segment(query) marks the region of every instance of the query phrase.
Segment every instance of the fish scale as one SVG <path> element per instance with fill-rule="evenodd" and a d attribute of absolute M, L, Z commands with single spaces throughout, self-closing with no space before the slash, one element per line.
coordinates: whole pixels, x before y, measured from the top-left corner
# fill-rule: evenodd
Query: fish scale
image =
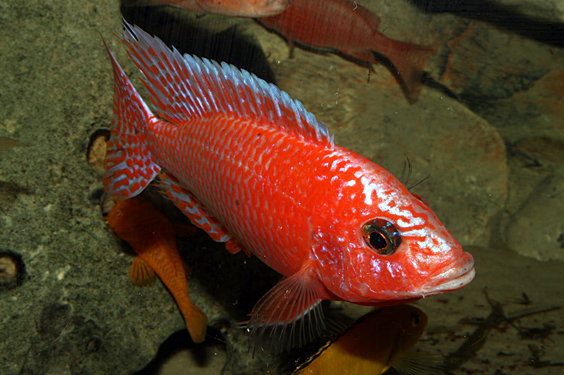
<path fill-rule="evenodd" d="M 278 186 L 277 181 L 284 180 L 290 182 L 284 175 L 289 176 L 290 171 L 299 160 L 292 157 L 294 150 L 286 147 L 284 142 L 271 149 L 262 149 L 261 155 L 263 160 L 278 158 L 286 161 L 286 167 L 280 163 L 268 167 L 254 163 L 243 153 L 246 148 L 258 150 L 261 143 L 256 135 L 261 132 L 265 138 L 273 130 L 259 126 L 251 127 L 246 121 L 240 122 L 236 119 L 215 121 L 203 119 L 185 124 L 183 127 L 168 128 L 155 122 L 155 129 L 149 127 L 148 144 L 155 145 L 153 154 L 155 162 L 184 182 L 186 188 L 199 198 L 199 202 L 206 207 L 207 211 L 231 229 L 236 238 L 259 256 L 263 255 L 272 250 L 273 245 L 266 247 L 250 241 L 254 238 L 263 238 L 257 228 L 289 226 L 278 214 L 278 207 L 295 206 L 295 190 L 292 196 L 285 194 L 285 185 Z M 301 237 L 298 231 L 292 235 L 277 242 L 281 253 L 288 253 L 288 249 L 296 249 L 302 247 L 288 241 Z M 237 134 L 239 139 L 235 145 L 245 145 L 244 149 L 240 147 L 231 147 L 231 143 L 225 144 L 225 140 L 233 139 L 231 134 Z M 264 211 L 263 201 L 276 202 L 270 208 L 269 213 Z M 175 144 L 172 149 L 161 149 L 157 145 L 170 143 Z M 301 262 L 300 258 L 287 272 L 294 273 Z M 242 211 L 234 201 L 239 200 L 249 211 Z M 254 199 L 249 199 L 248 189 L 255 190 Z M 234 190 L 233 185 L 248 193 L 244 195 Z M 240 185 L 242 180 L 247 181 L 248 190 Z M 303 257 L 308 254 L 295 253 L 292 257 Z M 269 217 L 271 222 L 263 222 L 259 219 Z M 225 150 L 235 150 L 226 157 Z M 307 228 L 306 222 L 296 228 Z M 182 143 L 174 142 L 175 139 L 185 139 Z M 248 225 L 236 226 L 236 222 Z M 291 185 L 287 190 L 294 190 Z M 217 135 L 225 133 L 221 138 Z M 192 129 L 199 129 L 198 133 Z"/>
<path fill-rule="evenodd" d="M 141 71 L 143 84 L 147 90 L 157 116 L 147 107 L 109 50 L 115 81 L 114 119 L 105 164 L 109 169 L 104 177 L 104 188 L 114 196 L 124 199 L 135 197 L 158 173 L 161 191 L 197 226 L 203 229 L 216 241 L 225 242 L 228 251 L 251 253 L 285 277 L 258 301 L 252 311 L 248 326 L 253 342 L 266 340 L 265 346 L 276 351 L 300 345 L 314 337 L 322 327 L 321 300 L 328 299 L 371 305 L 397 304 L 460 288 L 470 282 L 474 276 L 473 260 L 440 223 L 425 201 L 411 193 L 390 173 L 362 156 L 336 145 L 326 126 L 286 93 L 247 72 L 226 64 L 179 54 L 137 27 L 126 24 L 123 39 L 130 56 Z"/>

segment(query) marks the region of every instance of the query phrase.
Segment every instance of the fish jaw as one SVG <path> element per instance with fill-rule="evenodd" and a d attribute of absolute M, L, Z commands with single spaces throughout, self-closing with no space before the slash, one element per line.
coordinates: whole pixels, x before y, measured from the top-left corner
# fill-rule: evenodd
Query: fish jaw
<path fill-rule="evenodd" d="M 472 256 L 468 253 L 463 253 L 461 257 L 457 258 L 454 262 L 434 273 L 430 278 L 420 289 L 420 293 L 425 296 L 440 294 L 459 289 L 468 284 L 473 280 L 475 276 L 474 261 Z"/>

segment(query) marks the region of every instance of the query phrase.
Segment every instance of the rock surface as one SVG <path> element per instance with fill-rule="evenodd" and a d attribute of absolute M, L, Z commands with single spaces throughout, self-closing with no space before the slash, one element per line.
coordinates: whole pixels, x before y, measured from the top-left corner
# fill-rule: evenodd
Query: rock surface
<path fill-rule="evenodd" d="M 130 67 L 123 50 L 111 33 L 121 25 L 118 1 L 5 1 L 0 4 L 0 56 L 0 134 L 19 140 L 24 145 L 6 153 L 0 162 L 0 222 L 2 246 L 22 255 L 29 276 L 20 287 L 8 290 L 0 289 L 0 374 L 15 374 L 96 373 L 119 374 L 144 366 L 155 354 L 160 343 L 173 332 L 185 326 L 175 304 L 161 284 L 144 290 L 133 287 L 128 280 L 128 270 L 132 258 L 124 254 L 120 243 L 106 227 L 98 206 L 100 181 L 85 162 L 85 152 L 89 134 L 98 127 L 109 127 L 112 116 L 113 83 L 110 64 L 100 37 L 101 32 L 124 66 Z M 205 304 L 204 311 L 209 312 L 212 305 Z M 195 296 L 196 303 L 200 303 L 203 297 Z"/>
<path fill-rule="evenodd" d="M 564 208 L 564 170 L 560 169 L 554 174 L 549 176 L 538 185 L 533 191 L 522 208 L 518 210 L 509 222 L 506 235 L 508 246 L 520 254 L 544 261 L 553 260 L 564 260 Z"/>

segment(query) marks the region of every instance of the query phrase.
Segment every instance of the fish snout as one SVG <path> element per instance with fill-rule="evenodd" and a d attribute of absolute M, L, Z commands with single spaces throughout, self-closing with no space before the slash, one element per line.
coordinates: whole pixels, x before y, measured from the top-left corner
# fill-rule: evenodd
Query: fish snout
<path fill-rule="evenodd" d="M 474 260 L 471 254 L 467 253 L 462 253 L 462 255 L 453 262 L 432 274 L 427 282 L 421 286 L 420 290 L 421 294 L 426 296 L 440 294 L 458 289 L 463 287 L 471 282 L 475 276 Z"/>

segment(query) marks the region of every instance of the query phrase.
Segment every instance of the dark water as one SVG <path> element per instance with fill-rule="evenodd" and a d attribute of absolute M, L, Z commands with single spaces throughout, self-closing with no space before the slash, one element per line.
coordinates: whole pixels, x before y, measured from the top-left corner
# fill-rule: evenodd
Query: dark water
<path fill-rule="evenodd" d="M 423 299 L 415 304 L 429 316 L 429 324 L 416 348 L 439 356 L 453 374 L 561 374 L 564 370 L 564 312 L 556 310 L 510 319 L 563 304 L 564 216 L 564 50 L 564 7 L 556 0 L 459 1 L 358 1 L 382 19 L 378 30 L 391 38 L 432 47 L 436 51 L 426 62 L 422 89 L 416 101 L 410 103 L 385 59 L 370 72 L 366 65 L 342 55 L 297 48 L 291 53 L 285 40 L 251 20 L 198 14 L 171 7 L 120 7 L 119 1 L 7 1 L 0 4 L 0 136 L 19 140 L 22 146 L 6 151 L 0 161 L 0 250 L 20 255 L 26 270 L 19 283 L 0 286 L 0 374 L 127 374 L 144 369 L 143 374 L 281 373 L 316 349 L 312 347 L 279 356 L 258 353 L 253 359 L 247 351 L 245 331 L 234 327 L 279 277 L 256 259 L 228 253 L 202 233 L 179 241 L 179 249 L 194 271 L 188 281 L 191 297 L 210 318 L 209 338 L 203 346 L 194 346 L 184 331 L 184 321 L 172 297 L 160 283 L 139 290 L 128 281 L 132 252 L 109 231 L 99 210 L 102 182 L 85 161 L 86 146 L 93 131 L 111 126 L 113 82 L 111 66 L 100 39 L 102 34 L 130 76 L 136 72 L 112 32 L 119 29 L 122 16 L 184 52 L 232 63 L 274 83 L 298 100 L 334 133 L 336 143 L 363 155 L 400 177 L 406 158 L 412 166 L 411 183 L 423 181 L 411 190 L 427 200 L 439 218 L 476 261 L 476 278 L 471 284 L 455 292 Z M 354 318 L 369 310 L 335 303 Z M 177 222 L 187 220 L 165 202 L 161 208 Z"/>

